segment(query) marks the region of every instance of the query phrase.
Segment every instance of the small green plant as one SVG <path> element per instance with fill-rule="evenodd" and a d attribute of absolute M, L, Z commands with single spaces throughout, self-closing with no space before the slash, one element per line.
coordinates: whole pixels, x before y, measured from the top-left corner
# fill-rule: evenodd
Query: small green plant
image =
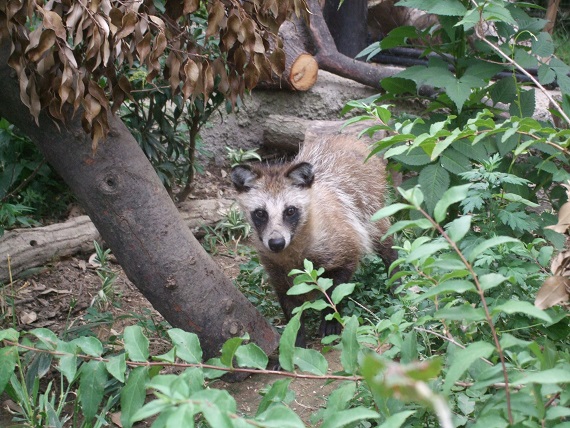
<path fill-rule="evenodd" d="M 251 227 L 240 210 L 233 206 L 224 214 L 224 218 L 214 227 L 208 226 L 204 227 L 206 233 L 202 241 L 205 249 L 212 254 L 217 254 L 217 246 L 223 246 L 227 248 L 230 243 L 234 244 L 232 251 L 238 254 L 238 248 L 241 240 L 246 239 L 251 232 Z"/>
<path fill-rule="evenodd" d="M 236 148 L 226 147 L 228 159 L 232 168 L 247 161 L 253 160 L 262 161 L 261 156 L 257 152 L 257 148 L 245 150 L 240 148 Z"/>
<path fill-rule="evenodd" d="M 96 296 L 92 299 L 91 306 L 97 303 L 101 308 L 105 308 L 115 300 L 115 294 L 116 294 L 114 285 L 117 278 L 117 273 L 112 270 L 109 263 L 109 255 L 112 253 L 110 249 L 103 250 L 103 248 L 94 240 L 94 246 L 96 253 L 94 259 L 94 263 L 96 266 L 96 272 L 101 281 L 101 288 Z"/>

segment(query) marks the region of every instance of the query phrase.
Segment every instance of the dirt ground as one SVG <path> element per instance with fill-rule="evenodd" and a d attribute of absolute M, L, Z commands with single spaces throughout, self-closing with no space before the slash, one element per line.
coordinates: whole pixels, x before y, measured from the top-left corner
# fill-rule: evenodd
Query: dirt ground
<path fill-rule="evenodd" d="M 118 274 L 114 287 L 115 298 L 106 304 L 99 302 L 97 296 L 101 289 L 101 280 L 97 274 L 93 258 L 94 254 L 79 254 L 67 259 L 55 261 L 38 269 L 36 273 L 26 278 L 16 280 L 5 289 L 5 293 L 15 297 L 15 317 L 21 330 L 43 327 L 48 328 L 58 334 L 65 331 L 69 334 L 80 335 L 87 329 L 94 331 L 102 341 L 106 341 L 121 333 L 126 326 L 136 323 L 138 319 L 145 318 L 152 321 L 149 325 L 159 329 L 166 327 L 163 318 L 129 280 L 112 256 L 110 267 Z M 333 383 L 326 385 L 322 381 L 294 380 L 290 386 L 297 396 L 291 406 L 310 427 L 309 417 L 326 403 L 324 399 L 337 385 Z M 262 396 L 258 392 L 281 376 L 254 375 L 239 383 L 229 383 L 216 380 L 211 387 L 227 389 L 238 402 L 239 410 L 245 415 L 254 415 Z M 217 168 L 209 170 L 205 176 L 199 178 L 193 197 L 197 198 L 218 197 L 228 197 L 233 194 L 226 171 Z M 239 265 L 246 260 L 240 256 L 234 257 L 221 248 L 219 254 L 213 257 L 229 278 L 235 279 L 239 272 Z M 6 409 L 15 405 L 3 394 L 0 398 L 0 427 L 18 427 L 9 422 L 12 418 Z M 156 355 L 168 351 L 170 344 L 156 335 L 151 340 L 151 354 Z M 332 373 L 340 369 L 339 355 L 333 351 L 326 355 Z M 11 308 L 4 306 L 4 310 L 11 316 Z M 113 316 L 100 316 L 106 311 Z M 93 305 L 98 305 L 98 311 L 93 310 Z M 150 425 L 140 423 L 140 427 Z M 112 419 L 118 421 L 117 416 Z"/>

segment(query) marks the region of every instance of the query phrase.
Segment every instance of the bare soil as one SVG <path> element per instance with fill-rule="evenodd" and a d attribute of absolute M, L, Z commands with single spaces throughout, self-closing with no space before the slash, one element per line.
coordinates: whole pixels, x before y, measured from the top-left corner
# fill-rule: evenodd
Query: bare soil
<path fill-rule="evenodd" d="M 116 336 L 121 334 L 125 327 L 136 323 L 141 319 L 146 319 L 151 339 L 151 354 L 156 355 L 167 352 L 171 345 L 159 335 L 167 326 L 162 317 L 128 279 L 111 255 L 110 266 L 117 275 L 112 299 L 106 303 L 97 298 L 101 289 L 101 280 L 97 274 L 97 266 L 93 261 L 93 254 L 81 254 L 62 260 L 57 260 L 41 268 L 34 274 L 26 278 L 17 279 L 0 291 L 1 313 L 6 315 L 2 328 L 17 324 L 17 329 L 26 330 L 42 327 L 49 328 L 57 334 L 72 337 L 92 332 L 103 342 L 113 341 Z M 276 375 L 254 375 L 241 382 L 230 383 L 219 380 L 212 383 L 212 388 L 227 389 L 237 401 L 240 411 L 245 415 L 254 415 L 261 399 L 260 390 L 281 377 Z M 336 387 L 336 383 L 326 384 L 322 381 L 295 379 L 290 386 L 297 396 L 291 406 L 310 427 L 309 417 L 326 403 L 324 398 Z M 198 179 L 192 198 L 228 197 L 233 194 L 226 171 L 216 167 Z M 235 256 L 220 246 L 218 254 L 213 257 L 229 278 L 235 279 L 239 273 L 239 265 L 246 260 L 241 256 Z M 18 427 L 10 422 L 11 416 L 7 409 L 16 406 L 5 394 L 0 397 L 0 427 Z M 327 354 L 331 372 L 340 370 L 339 355 L 334 351 Z M 14 307 L 5 305 L 4 296 L 14 297 Z M 112 417 L 118 427 L 118 417 Z M 155 334 L 151 333 L 152 329 L 159 331 Z M 141 427 L 150 425 L 140 423 Z"/>

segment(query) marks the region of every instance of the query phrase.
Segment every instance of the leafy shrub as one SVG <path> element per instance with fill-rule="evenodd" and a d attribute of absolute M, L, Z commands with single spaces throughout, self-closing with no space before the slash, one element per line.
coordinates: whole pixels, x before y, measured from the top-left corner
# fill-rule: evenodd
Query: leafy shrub
<path fill-rule="evenodd" d="M 58 219 L 65 213 L 73 198 L 62 181 L 45 162 L 42 155 L 32 142 L 15 130 L 13 125 L 9 124 L 5 119 L 0 119 L 0 237 L 6 228 L 36 226 L 41 219 Z"/>

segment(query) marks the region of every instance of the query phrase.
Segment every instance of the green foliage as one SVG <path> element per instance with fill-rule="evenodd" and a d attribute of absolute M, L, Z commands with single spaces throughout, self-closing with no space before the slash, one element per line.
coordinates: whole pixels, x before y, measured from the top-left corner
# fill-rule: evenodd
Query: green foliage
<path fill-rule="evenodd" d="M 0 119 L 0 237 L 4 232 L 4 230 L 16 227 L 26 227 L 39 225 L 38 220 L 48 218 L 59 218 L 67 209 L 72 198 L 66 187 L 45 162 L 42 155 L 31 141 L 15 130 L 13 125 L 9 124 L 5 119 Z"/>
<path fill-rule="evenodd" d="M 251 231 L 251 227 L 249 223 L 245 218 L 241 210 L 233 206 L 224 214 L 224 218 L 214 227 L 208 226 L 204 227 L 206 234 L 203 239 L 203 245 L 206 250 L 212 254 L 217 254 L 217 246 L 223 246 L 229 249 L 229 244 L 233 242 L 233 252 L 237 254 L 241 239 L 247 239 Z"/>
<path fill-rule="evenodd" d="M 101 281 L 101 288 L 96 296 L 92 300 L 91 305 L 96 303 L 102 308 L 106 308 L 108 304 L 114 302 L 115 294 L 114 284 L 117 278 L 117 273 L 113 271 L 111 267 L 110 268 L 109 258 L 111 251 L 110 249 L 103 250 L 103 248 L 94 240 L 95 256 L 93 261 L 96 266 L 96 272 Z"/>
<path fill-rule="evenodd" d="M 226 147 L 228 158 L 230 162 L 230 166 L 233 167 L 250 160 L 256 160 L 260 161 L 262 160 L 260 156 L 257 152 L 257 148 L 246 150 L 239 148 L 237 149 L 229 147 Z"/>
<path fill-rule="evenodd" d="M 428 112 L 443 112 L 455 116 L 454 122 L 461 127 L 478 111 L 486 107 L 497 108 L 500 103 L 511 104 L 510 113 L 515 116 L 524 117 L 532 116 L 534 109 L 534 90 L 525 88 L 515 83 L 514 77 L 494 78 L 499 72 L 516 70 L 513 61 L 524 68 L 538 68 L 538 81 L 542 84 L 550 84 L 556 79 L 564 93 L 568 93 L 570 89 L 570 80 L 567 76 L 569 69 L 562 61 L 551 57 L 555 51 L 551 36 L 541 31 L 547 22 L 543 19 L 529 16 L 529 3 L 496 1 L 479 3 L 456 0 L 437 1 L 401 0 L 398 5 L 413 7 L 439 16 L 439 23 L 430 28 L 400 27 L 393 30 L 383 39 L 364 50 L 360 55 L 371 57 L 385 49 L 412 45 L 423 50 L 422 55 L 428 59 L 427 65 L 416 65 L 382 81 L 381 85 L 386 92 L 381 98 L 381 102 L 410 96 L 417 97 L 423 86 L 438 89 L 435 97 L 426 99 Z M 491 48 L 488 42 L 494 44 L 495 48 Z"/>

